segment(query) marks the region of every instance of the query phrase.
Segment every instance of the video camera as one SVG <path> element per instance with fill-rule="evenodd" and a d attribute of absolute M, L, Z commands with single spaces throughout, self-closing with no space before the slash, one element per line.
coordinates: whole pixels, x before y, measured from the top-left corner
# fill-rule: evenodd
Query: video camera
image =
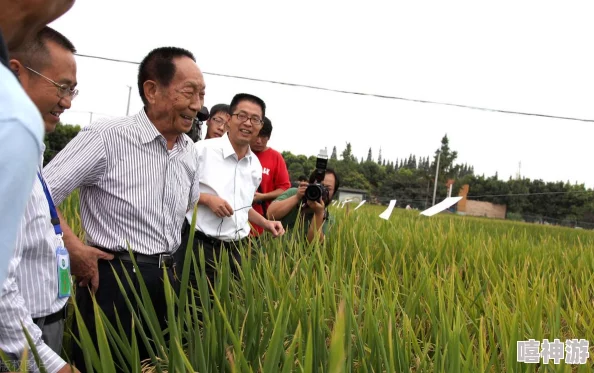
<path fill-rule="evenodd" d="M 326 207 L 329 202 L 329 191 L 322 183 L 325 177 L 327 166 L 328 160 L 327 149 L 322 149 L 318 155 L 316 162 L 315 177 L 313 182 L 308 185 L 305 191 L 303 201 L 305 204 L 308 200 L 311 201 L 319 201 L 321 198 L 324 203 Z"/>

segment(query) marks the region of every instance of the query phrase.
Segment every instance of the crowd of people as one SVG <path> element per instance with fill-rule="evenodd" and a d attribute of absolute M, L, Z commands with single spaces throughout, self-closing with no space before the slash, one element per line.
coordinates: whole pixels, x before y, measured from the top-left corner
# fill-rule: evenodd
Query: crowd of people
<path fill-rule="evenodd" d="M 68 11 L 74 0 L 20 1 L 0 0 L 0 135 L 1 147 L 0 211 L 0 251 L 7 260 L 0 267 L 0 349 L 9 357 L 19 360 L 28 346 L 22 327 L 27 329 L 39 353 L 41 363 L 49 373 L 76 371 L 86 372 L 82 347 L 74 342 L 73 368 L 61 356 L 62 342 L 67 304 L 76 285 L 75 301 L 91 336 L 95 336 L 95 317 L 92 294 L 108 319 L 115 322 L 117 316 L 129 338 L 132 331 L 131 315 L 120 292 L 116 277 L 135 276 L 130 248 L 143 276 L 162 328 L 166 326 L 164 276 L 177 285 L 176 269 L 184 265 L 190 234 L 193 230 L 192 251 L 205 254 L 207 279 L 214 284 L 216 277 L 215 262 L 227 254 L 233 269 L 241 263 L 241 252 L 249 240 L 259 241 L 264 233 L 278 238 L 298 225 L 305 229 L 296 233 L 309 242 L 324 240 L 328 225 L 328 205 L 340 187 L 338 175 L 328 167 L 321 183 L 328 192 L 324 199 L 310 200 L 304 198 L 306 187 L 316 181 L 316 174 L 292 187 L 283 155 L 268 146 L 273 127 L 264 100 L 249 93 L 236 93 L 230 103 L 213 105 L 209 112 L 204 105 L 206 87 L 203 75 L 192 52 L 178 47 L 160 47 L 149 52 L 140 64 L 138 72 L 138 91 L 143 103 L 142 109 L 134 115 L 97 121 L 83 128 L 78 135 L 43 169 L 44 134 L 51 133 L 78 94 L 75 47 L 68 38 L 46 25 Z M 70 228 L 59 207 L 76 188 L 80 193 L 80 216 L 85 238 L 83 242 Z M 128 293 L 140 285 L 121 281 Z M 140 359 L 149 358 L 147 350 L 141 344 Z M 74 323 L 72 332 L 78 337 L 78 324 Z M 199 212 L 192 226 L 195 205 Z M 202 140 L 202 122 L 207 130 Z"/>

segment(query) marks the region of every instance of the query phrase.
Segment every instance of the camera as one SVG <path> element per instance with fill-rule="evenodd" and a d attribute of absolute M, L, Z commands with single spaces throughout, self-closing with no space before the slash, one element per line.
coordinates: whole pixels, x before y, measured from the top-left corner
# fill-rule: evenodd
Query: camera
<path fill-rule="evenodd" d="M 201 138 L 202 130 L 201 126 L 209 117 L 209 111 L 207 107 L 203 106 L 196 116 L 193 120 L 192 126 L 191 130 L 186 133 L 192 140 L 194 142 L 198 142 Z"/>
<path fill-rule="evenodd" d="M 325 177 L 327 167 L 328 159 L 327 151 L 325 149 L 321 149 L 316 161 L 316 168 L 314 174 L 314 181 L 308 185 L 305 191 L 304 198 L 304 202 L 308 201 L 318 201 L 321 199 L 327 207 L 329 200 L 329 191 L 322 183 Z"/>

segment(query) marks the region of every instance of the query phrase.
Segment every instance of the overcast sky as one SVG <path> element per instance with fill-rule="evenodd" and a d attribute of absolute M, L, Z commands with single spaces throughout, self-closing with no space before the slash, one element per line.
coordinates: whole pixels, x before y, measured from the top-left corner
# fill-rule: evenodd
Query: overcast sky
<path fill-rule="evenodd" d="M 277 1 L 166 1 L 107 0 L 90 2 L 79 0 L 67 14 L 51 25 L 73 41 L 79 53 L 139 62 L 154 47 L 175 45 L 193 51 L 206 78 L 206 107 L 229 102 L 235 93 L 244 92 L 258 95 L 267 103 L 267 114 L 274 126 L 270 145 L 278 150 L 315 156 L 320 148 L 337 146 L 339 154 L 350 141 L 357 157 L 366 157 L 370 145 L 375 159 L 381 146 L 383 157 L 393 161 L 413 153 L 419 156 L 432 155 L 447 132 L 451 148 L 458 151 L 460 161 L 474 165 L 476 172 L 491 176 L 497 171 L 501 179 L 516 175 L 521 161 L 521 175 L 535 180 L 580 182 L 594 188 L 594 174 L 591 170 L 594 123 L 516 115 L 315 90 L 215 76 L 207 73 L 225 74 L 376 94 L 558 116 L 594 119 L 594 23 L 591 18 L 594 8 L 589 2 L 497 1 L 488 6 L 483 2 L 411 2 L 395 5 L 387 2 L 301 1 L 292 3 Z M 142 109 L 136 85 L 137 65 L 95 60 L 77 57 L 80 93 L 71 110 L 62 116 L 62 122 L 86 125 L 92 117 L 125 115 L 129 86 L 133 86 L 130 114 Z"/>

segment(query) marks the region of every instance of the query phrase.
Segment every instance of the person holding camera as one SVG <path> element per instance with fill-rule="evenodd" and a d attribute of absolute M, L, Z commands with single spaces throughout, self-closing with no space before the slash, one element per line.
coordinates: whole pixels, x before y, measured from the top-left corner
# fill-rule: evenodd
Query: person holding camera
<path fill-rule="evenodd" d="M 287 230 L 294 228 L 299 218 L 302 227 L 309 243 L 313 242 L 317 238 L 322 242 L 325 238 L 327 232 L 329 216 L 327 209 L 334 196 L 338 192 L 340 182 L 338 177 L 334 170 L 330 168 L 318 168 L 311 175 L 309 179 L 309 183 L 303 182 L 296 188 L 290 188 L 282 194 L 274 201 L 270 205 L 267 212 L 268 219 L 280 220 Z"/>

